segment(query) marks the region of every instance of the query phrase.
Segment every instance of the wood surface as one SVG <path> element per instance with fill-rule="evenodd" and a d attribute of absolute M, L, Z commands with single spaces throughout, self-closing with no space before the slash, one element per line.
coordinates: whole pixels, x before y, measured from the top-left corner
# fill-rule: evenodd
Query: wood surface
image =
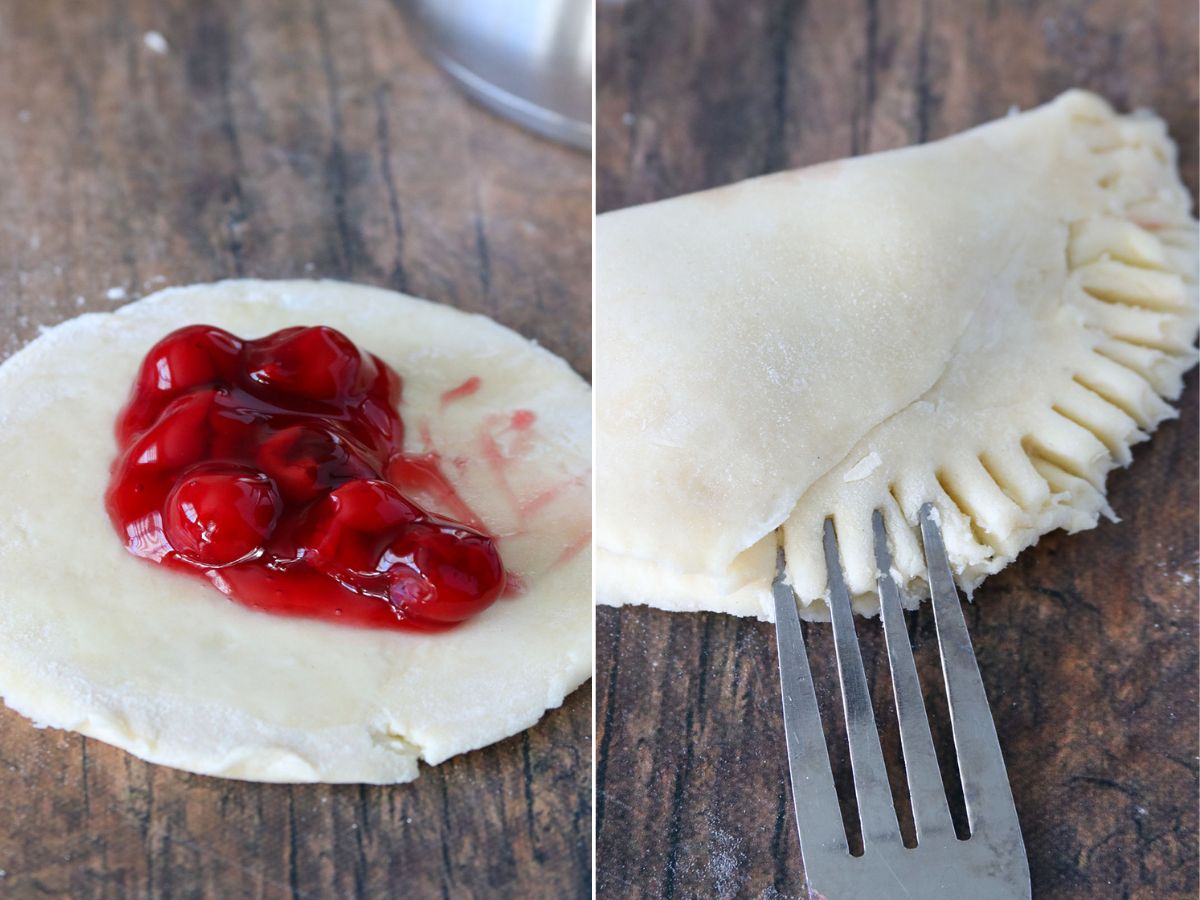
<path fill-rule="evenodd" d="M 466 102 L 423 57 L 388 0 L 333 3 L 316 0 L 102 0 L 88 3 L 17 0 L 0 4 L 0 354 L 6 356 L 47 326 L 88 310 L 105 310 L 162 287 L 238 276 L 338 278 L 383 285 L 490 315 L 560 354 L 585 375 L 590 365 L 590 166 L 587 157 L 535 138 Z M 586 686 L 527 733 L 424 771 L 416 783 L 392 787 L 259 785 L 195 776 L 147 764 L 104 744 L 62 732 L 38 730 L 12 712 L 0 712 L 0 897 L 142 898 L 571 897 L 590 893 L 590 690 Z M 163 34 L 168 50 L 159 54 L 143 40 L 150 30 Z"/>
<path fill-rule="evenodd" d="M 1194 193 L 1197 185 L 1197 10 L 1192 0 L 1005 3 L 910 0 L 837 3 L 633 0 L 601 5 L 598 24 L 597 201 L 601 212 L 780 169 L 933 139 L 1052 98 L 1071 85 L 1096 89 L 1122 109 L 1147 104 L 1163 115 L 1180 147 L 1183 176 Z M 966 612 L 1002 741 L 1025 834 L 1035 898 L 1195 898 L 1197 889 L 1197 377 L 1193 371 L 1180 404 L 1182 416 L 1136 450 L 1133 467 L 1110 478 L 1110 502 L 1123 521 L 1073 536 L 1051 535 L 980 589 Z M 597 876 L 599 897 L 794 897 L 803 895 L 803 871 L 789 799 L 772 626 L 722 615 L 690 615 L 626 608 L 599 610 L 597 633 Z M 949 745 L 928 605 L 909 621 L 945 767 Z M 879 625 L 872 620 L 859 626 L 888 758 L 900 758 Z M 837 721 L 828 627 L 807 631 L 826 722 Z M 850 786 L 843 734 L 833 728 L 835 767 L 843 794 Z"/>

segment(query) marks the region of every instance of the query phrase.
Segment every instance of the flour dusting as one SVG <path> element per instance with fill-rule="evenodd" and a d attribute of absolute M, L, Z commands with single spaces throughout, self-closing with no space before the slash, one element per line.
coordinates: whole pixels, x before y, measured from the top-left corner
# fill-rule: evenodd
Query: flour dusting
<path fill-rule="evenodd" d="M 165 38 L 160 32 L 151 30 L 145 33 L 143 37 L 143 43 L 146 48 L 159 55 L 166 55 L 169 51 L 169 45 Z"/>

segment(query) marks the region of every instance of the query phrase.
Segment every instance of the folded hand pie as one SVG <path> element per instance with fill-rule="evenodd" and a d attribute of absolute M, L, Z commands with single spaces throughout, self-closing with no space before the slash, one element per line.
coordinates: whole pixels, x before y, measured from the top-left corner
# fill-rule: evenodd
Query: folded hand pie
<path fill-rule="evenodd" d="M 598 599 L 611 604 L 643 602 L 669 609 L 707 609 L 770 618 L 776 534 L 781 525 L 792 580 L 807 616 L 825 616 L 821 522 L 836 521 L 850 588 L 863 612 L 875 605 L 871 511 L 882 510 L 892 537 L 897 578 L 914 598 L 924 591 L 916 513 L 923 502 L 937 504 L 953 569 L 968 591 L 1050 530 L 1092 528 L 1105 506 L 1104 479 L 1166 417 L 1196 356 L 1196 229 L 1164 124 L 1151 114 L 1117 115 L 1100 98 L 1075 90 L 1040 108 L 932 144 L 784 173 L 600 216 L 597 228 Z"/>

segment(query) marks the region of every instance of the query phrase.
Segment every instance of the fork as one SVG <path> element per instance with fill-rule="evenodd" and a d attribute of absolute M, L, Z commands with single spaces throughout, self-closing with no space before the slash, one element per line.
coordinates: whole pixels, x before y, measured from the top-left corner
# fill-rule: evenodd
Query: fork
<path fill-rule="evenodd" d="M 944 679 L 970 833 L 969 839 L 958 840 L 949 812 L 891 562 L 882 515 L 875 511 L 873 522 L 878 592 L 917 843 L 914 849 L 903 845 L 868 689 L 832 520 L 825 521 L 823 539 L 830 591 L 829 602 L 848 743 L 864 851 L 860 857 L 851 856 L 837 797 L 794 593 L 785 581 L 783 549 L 779 550 L 773 587 L 784 718 L 794 805 L 809 895 L 830 900 L 909 897 L 981 900 L 1031 897 L 1028 863 L 1003 758 L 933 506 L 926 503 L 919 514 Z"/>

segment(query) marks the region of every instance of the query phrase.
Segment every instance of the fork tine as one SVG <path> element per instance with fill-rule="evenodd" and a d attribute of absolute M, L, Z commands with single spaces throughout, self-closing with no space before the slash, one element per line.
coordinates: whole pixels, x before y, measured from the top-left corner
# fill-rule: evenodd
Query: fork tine
<path fill-rule="evenodd" d="M 878 575 L 878 591 L 908 786 L 918 842 L 937 836 L 953 835 L 953 826 L 930 731 L 920 684 L 899 598 L 898 588 L 891 574 L 892 563 L 882 514 L 876 510 L 873 516 L 874 546 Z"/>
<path fill-rule="evenodd" d="M 811 878 L 820 859 L 829 853 L 849 854 L 813 682 L 801 629 L 794 591 L 785 581 L 784 552 L 781 546 L 777 554 L 777 571 L 773 585 L 777 646 L 787 748 L 794 807 L 806 870 Z"/>
<path fill-rule="evenodd" d="M 833 521 L 828 518 L 824 524 L 824 548 L 830 592 L 830 608 L 848 741 L 864 847 L 868 847 L 874 842 L 900 844 L 899 828 L 854 625 L 849 595 L 842 573 Z"/>
<path fill-rule="evenodd" d="M 920 509 L 920 521 L 946 690 L 966 810 L 972 836 L 984 825 L 998 829 L 1019 829 L 1014 803 L 995 727 L 949 565 L 933 505 L 927 503 Z"/>

